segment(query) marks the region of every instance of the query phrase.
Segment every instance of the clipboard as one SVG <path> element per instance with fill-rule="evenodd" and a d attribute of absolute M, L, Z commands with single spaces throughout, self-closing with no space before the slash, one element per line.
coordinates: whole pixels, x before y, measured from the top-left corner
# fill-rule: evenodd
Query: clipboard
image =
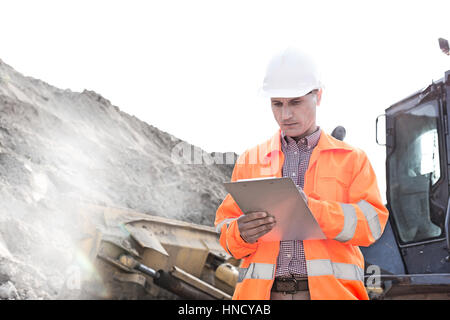
<path fill-rule="evenodd" d="M 298 190 L 292 179 L 288 177 L 278 178 L 260 178 L 239 180 L 235 182 L 225 182 L 224 187 L 231 195 L 241 210 L 245 213 L 260 211 L 266 212 L 274 216 L 276 220 L 276 224 L 272 230 L 260 238 L 259 241 L 305 240 L 320 239 L 327 239 Z"/>

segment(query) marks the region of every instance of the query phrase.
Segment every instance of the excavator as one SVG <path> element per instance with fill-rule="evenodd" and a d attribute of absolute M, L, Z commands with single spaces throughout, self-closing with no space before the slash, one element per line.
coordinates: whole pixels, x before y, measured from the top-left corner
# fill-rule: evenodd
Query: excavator
<path fill-rule="evenodd" d="M 386 147 L 387 207 L 390 213 L 388 222 L 381 238 L 370 247 L 360 247 L 365 259 L 365 285 L 370 299 L 450 299 L 450 199 L 449 195 L 450 183 L 450 111 L 450 69 L 442 78 L 387 108 L 384 114 L 376 119 L 377 143 Z M 83 269 L 83 285 L 79 293 L 79 298 L 112 299 L 167 299 L 230 300 L 237 281 L 240 262 L 225 252 L 219 243 L 217 230 L 211 227 L 135 212 L 129 209 L 106 207 L 84 203 L 80 208 L 80 219 L 84 225 L 85 234 L 79 241 L 79 264 Z M 331 134 L 342 141 L 346 134 L 345 128 L 338 127 Z M 385 117 L 385 141 L 381 144 L 379 137 L 379 126 Z M 443 52 L 449 55 L 448 40 L 438 39 Z"/>
<path fill-rule="evenodd" d="M 370 247 L 361 248 L 366 264 L 366 273 L 369 295 L 374 299 L 450 299 L 450 237 L 449 233 L 450 215 L 449 181 L 450 165 L 450 135 L 449 131 L 450 115 L 450 70 L 445 72 L 442 78 L 389 107 L 384 114 L 376 118 L 377 143 L 386 147 L 386 183 L 387 207 L 390 214 L 388 223 L 381 238 Z M 380 142 L 378 138 L 378 130 L 381 118 L 385 118 L 385 141 Z M 439 43 L 442 51 L 449 56 L 449 45 L 447 40 L 440 38 Z"/>

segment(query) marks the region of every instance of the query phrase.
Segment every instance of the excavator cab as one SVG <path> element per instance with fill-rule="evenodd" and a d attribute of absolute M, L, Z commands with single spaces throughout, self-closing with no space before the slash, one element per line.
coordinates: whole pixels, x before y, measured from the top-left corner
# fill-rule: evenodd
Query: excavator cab
<path fill-rule="evenodd" d="M 372 298 L 450 298 L 450 254 L 449 223 L 450 205 L 449 196 L 450 146 L 449 123 L 450 71 L 447 71 L 442 79 L 402 100 L 385 110 L 386 152 L 387 207 L 390 213 L 389 221 L 381 238 L 370 247 L 361 248 L 366 261 L 366 277 L 369 294 Z"/>

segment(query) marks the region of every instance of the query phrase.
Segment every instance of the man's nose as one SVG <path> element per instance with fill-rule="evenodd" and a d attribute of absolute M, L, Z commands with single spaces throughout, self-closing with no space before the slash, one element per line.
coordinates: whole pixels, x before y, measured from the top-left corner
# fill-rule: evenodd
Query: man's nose
<path fill-rule="evenodd" d="M 282 120 L 286 120 L 292 117 L 292 113 L 289 106 L 285 104 L 285 105 L 282 106 Z"/>

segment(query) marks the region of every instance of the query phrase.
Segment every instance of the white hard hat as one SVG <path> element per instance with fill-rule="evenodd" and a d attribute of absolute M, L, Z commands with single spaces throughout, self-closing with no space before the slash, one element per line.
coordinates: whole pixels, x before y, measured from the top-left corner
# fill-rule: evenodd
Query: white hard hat
<path fill-rule="evenodd" d="M 295 48 L 289 48 L 275 55 L 268 64 L 262 88 L 260 90 L 262 95 L 266 97 L 281 97 L 288 98 L 304 96 L 314 89 L 319 89 L 323 87 L 321 82 L 318 68 L 314 60 L 307 54 Z"/>

